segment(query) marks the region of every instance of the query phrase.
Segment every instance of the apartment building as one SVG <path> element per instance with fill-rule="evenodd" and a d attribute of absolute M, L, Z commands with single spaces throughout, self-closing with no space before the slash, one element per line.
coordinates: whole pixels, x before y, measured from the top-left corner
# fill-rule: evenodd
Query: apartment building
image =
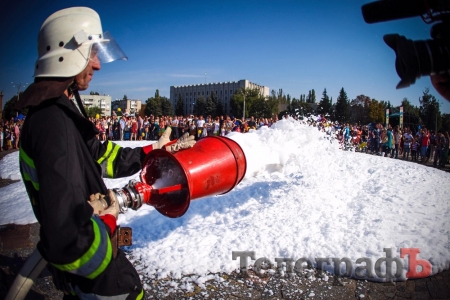
<path fill-rule="evenodd" d="M 110 116 L 112 112 L 111 109 L 111 96 L 107 95 L 80 95 L 80 97 L 84 106 L 88 108 L 93 106 L 98 107 L 102 110 L 101 116 Z"/>
<path fill-rule="evenodd" d="M 232 95 L 242 89 L 259 89 L 264 98 L 269 96 L 269 87 L 263 86 L 253 83 L 245 79 L 243 80 L 226 82 L 212 83 L 198 84 L 179 86 L 170 86 L 170 100 L 174 109 L 180 96 L 180 94 L 183 101 L 184 115 L 188 115 L 193 114 L 194 105 L 198 98 L 202 97 L 206 100 L 211 94 L 213 91 L 217 97 L 218 101 L 221 101 L 223 105 L 225 113 L 230 113 L 230 99 Z"/>

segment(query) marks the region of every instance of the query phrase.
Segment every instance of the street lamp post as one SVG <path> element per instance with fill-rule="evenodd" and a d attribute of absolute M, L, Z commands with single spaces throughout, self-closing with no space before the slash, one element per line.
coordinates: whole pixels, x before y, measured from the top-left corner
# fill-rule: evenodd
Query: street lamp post
<path fill-rule="evenodd" d="M 17 83 L 11 82 L 13 86 L 13 87 L 17 88 L 17 102 L 19 101 L 20 93 L 20 89 L 25 86 L 29 84 L 27 83 Z M 16 118 L 18 115 L 18 110 L 16 113 Z"/>
<path fill-rule="evenodd" d="M 27 85 L 29 84 L 27 83 L 17 83 L 11 82 L 13 86 L 13 87 L 17 88 L 17 97 L 18 95 L 17 101 L 19 101 L 19 97 L 20 91 L 21 88 L 26 86 Z"/>

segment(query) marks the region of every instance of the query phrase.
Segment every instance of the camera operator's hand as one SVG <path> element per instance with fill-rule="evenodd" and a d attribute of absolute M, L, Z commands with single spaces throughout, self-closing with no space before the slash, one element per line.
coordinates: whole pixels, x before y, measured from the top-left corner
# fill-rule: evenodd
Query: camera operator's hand
<path fill-rule="evenodd" d="M 442 96 L 448 101 L 450 101 L 450 75 L 448 74 L 439 74 L 435 75 L 430 75 L 431 81 L 431 82 L 438 93 Z"/>

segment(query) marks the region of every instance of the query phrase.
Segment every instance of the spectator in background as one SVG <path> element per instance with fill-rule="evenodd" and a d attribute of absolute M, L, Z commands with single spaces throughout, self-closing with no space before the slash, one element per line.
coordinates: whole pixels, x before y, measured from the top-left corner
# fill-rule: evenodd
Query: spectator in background
<path fill-rule="evenodd" d="M 186 124 L 187 126 L 186 118 L 182 117 L 184 116 L 179 116 L 178 119 L 178 136 L 182 136 L 186 130 Z"/>
<path fill-rule="evenodd" d="M 134 138 L 135 142 L 137 140 L 138 128 L 138 123 L 135 117 L 133 117 L 135 116 L 131 117 L 131 135 L 130 140 L 132 141 L 134 136 Z"/>
<path fill-rule="evenodd" d="M 441 161 L 443 157 L 441 157 L 441 156 L 444 151 L 446 140 L 445 142 L 445 137 L 440 130 L 435 137 L 435 150 L 433 162 L 433 166 L 436 167 L 437 165 L 438 160 L 439 162 L 439 166 L 441 166 Z"/>
<path fill-rule="evenodd" d="M 219 136 L 220 134 L 220 118 L 218 117 L 216 117 L 213 123 L 213 135 L 215 136 Z"/>
<path fill-rule="evenodd" d="M 403 158 L 407 160 L 408 160 L 409 154 L 411 149 L 411 145 L 413 141 L 414 138 L 413 137 L 410 130 L 407 127 L 403 136 L 404 145 L 403 143 Z"/>
<path fill-rule="evenodd" d="M 446 163 L 448 163 L 449 147 L 450 140 L 449 137 L 449 133 L 447 132 L 444 133 L 445 140 L 445 144 L 443 154 L 443 158 L 441 162 L 439 162 L 443 165 L 441 166 L 445 166 Z"/>
<path fill-rule="evenodd" d="M 121 140 L 121 134 L 120 123 L 118 119 L 116 114 L 113 115 L 112 128 L 113 132 L 114 140 Z"/>
<path fill-rule="evenodd" d="M 430 136 L 427 129 L 425 128 L 423 128 L 423 130 L 421 142 L 421 149 L 422 163 L 426 163 L 427 162 L 429 158 L 427 156 L 427 151 L 430 141 Z"/>
<path fill-rule="evenodd" d="M 418 149 L 420 149 L 420 145 L 418 141 L 418 139 L 417 137 L 413 139 L 411 146 L 411 153 L 412 161 L 418 161 L 418 156 L 417 158 Z"/>
<path fill-rule="evenodd" d="M 178 139 L 179 137 L 179 120 L 177 116 L 175 115 L 174 115 L 171 121 L 170 125 L 172 129 L 172 138 L 170 139 Z"/>
<path fill-rule="evenodd" d="M 203 126 L 205 123 L 205 121 L 203 115 L 200 115 L 198 119 L 195 124 L 197 128 L 197 136 L 196 134 L 197 139 L 200 138 L 202 132 Z"/>
<path fill-rule="evenodd" d="M 17 120 L 14 126 L 14 134 L 15 138 L 14 143 L 14 149 L 19 149 L 19 144 L 21 128 L 21 121 L 19 120 Z"/>
<path fill-rule="evenodd" d="M 400 143 L 402 137 L 402 133 L 401 132 L 398 128 L 398 126 L 396 126 L 393 132 L 393 138 L 394 148 L 393 146 L 391 157 L 396 159 L 398 158 Z"/>
<path fill-rule="evenodd" d="M 247 122 L 249 130 L 250 129 L 255 129 L 256 131 L 256 122 L 254 116 L 251 116 L 249 121 Z"/>
<path fill-rule="evenodd" d="M 385 129 L 383 129 L 380 136 L 381 140 L 381 148 L 382 148 L 381 152 L 382 156 L 387 157 L 390 152 L 390 139 L 388 133 L 389 132 Z"/>
<path fill-rule="evenodd" d="M 429 133 L 430 135 L 430 139 L 429 146 L 427 150 L 427 156 L 428 158 L 433 157 L 434 159 L 434 154 L 437 144 L 437 133 L 436 133 L 432 130 L 431 129 Z"/>
<path fill-rule="evenodd" d="M 142 137 L 145 136 L 144 131 L 144 120 L 139 114 L 137 118 L 138 134 L 137 132 L 138 136 L 138 140 L 142 140 Z"/>
<path fill-rule="evenodd" d="M 123 115 L 120 119 L 120 129 L 119 127 L 120 131 L 120 140 L 124 140 L 124 136 L 125 128 L 127 121 L 125 115 Z"/>

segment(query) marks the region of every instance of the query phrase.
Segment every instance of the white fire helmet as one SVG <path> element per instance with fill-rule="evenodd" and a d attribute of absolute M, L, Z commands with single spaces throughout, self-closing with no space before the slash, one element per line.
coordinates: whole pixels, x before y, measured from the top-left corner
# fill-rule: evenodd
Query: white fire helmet
<path fill-rule="evenodd" d="M 38 38 L 38 60 L 36 61 L 34 75 L 36 77 L 69 77 L 76 76 L 84 70 L 88 63 L 92 52 L 97 52 L 99 61 L 105 63 L 120 59 L 121 60 L 128 60 L 126 56 L 112 37 L 108 32 L 103 33 L 99 15 L 92 9 L 85 7 L 72 7 L 55 12 L 47 18 L 41 27 Z"/>

